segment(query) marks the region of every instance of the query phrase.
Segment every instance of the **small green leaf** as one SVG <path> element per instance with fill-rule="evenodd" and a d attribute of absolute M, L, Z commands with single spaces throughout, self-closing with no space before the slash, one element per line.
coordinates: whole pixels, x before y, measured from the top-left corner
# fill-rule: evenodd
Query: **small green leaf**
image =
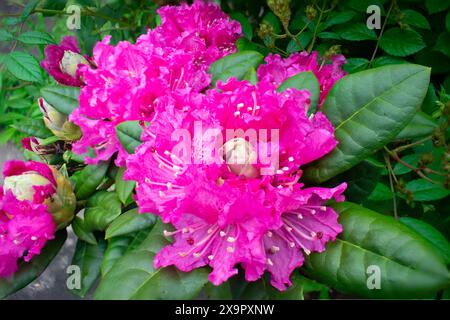
<path fill-rule="evenodd" d="M 410 29 L 391 28 L 384 33 L 381 39 L 380 43 L 380 47 L 387 53 L 393 56 L 399 56 L 403 57 L 408 56 L 417 52 L 421 50 L 426 46 L 420 34 Z"/>
<path fill-rule="evenodd" d="M 336 13 L 332 11 L 329 15 L 328 19 L 324 22 L 319 25 L 318 27 L 318 31 L 320 32 L 325 30 L 333 26 L 338 25 L 345 23 L 349 21 L 356 15 L 355 12 L 351 11 L 344 11 Z"/>
<path fill-rule="evenodd" d="M 320 92 L 320 86 L 318 81 L 315 75 L 310 71 L 305 72 L 301 72 L 285 80 L 277 89 L 278 92 L 282 92 L 288 88 L 294 88 L 299 90 L 304 89 L 309 90 L 311 103 L 308 112 L 309 114 L 314 113 L 317 109 L 319 100 Z"/>
<path fill-rule="evenodd" d="M 69 115 L 79 106 L 79 100 L 80 89 L 76 87 L 63 86 L 59 85 L 54 85 L 41 88 L 40 92 L 43 98 L 58 111 L 64 114 Z"/>
<path fill-rule="evenodd" d="M 415 27 L 428 30 L 430 29 L 430 25 L 426 18 L 420 13 L 416 11 L 407 9 L 409 10 L 403 10 L 400 12 L 404 15 L 403 16 L 402 22 Z"/>
<path fill-rule="evenodd" d="M 25 20 L 33 11 L 39 3 L 42 0 L 30 0 L 25 7 L 20 18 L 22 20 L 20 21 L 25 21 Z"/>
<path fill-rule="evenodd" d="M 439 35 L 439 36 L 436 43 L 435 49 L 441 52 L 447 56 L 448 57 L 450 57 L 450 33 L 448 32 L 444 32 Z"/>
<path fill-rule="evenodd" d="M 54 239 L 47 242 L 39 255 L 34 257 L 31 261 L 27 263 L 22 261 L 19 265 L 19 269 L 14 275 L 7 279 L 0 278 L 0 299 L 2 299 L 26 286 L 38 277 L 47 267 L 62 247 L 67 237 L 67 231 L 62 230 L 57 232 Z"/>
<path fill-rule="evenodd" d="M 441 254 L 444 258 L 448 265 L 450 263 L 450 244 L 448 240 L 437 230 L 432 226 L 420 220 L 408 217 L 402 217 L 398 220 L 402 223 L 406 225 L 418 233 L 430 242 Z"/>
<path fill-rule="evenodd" d="M 31 55 L 25 52 L 13 51 L 7 55 L 4 62 L 9 72 L 17 78 L 24 81 L 37 82 L 42 81 L 42 71 L 36 59 Z"/>
<path fill-rule="evenodd" d="M 124 168 L 119 168 L 115 180 L 116 191 L 120 201 L 124 204 L 126 203 L 132 193 L 134 189 L 136 184 L 135 181 L 133 181 L 123 180 L 123 176 L 125 172 L 125 168 L 123 167 Z"/>
<path fill-rule="evenodd" d="M 388 65 L 397 64 L 408 64 L 409 62 L 401 58 L 388 56 L 380 56 L 382 57 L 375 58 L 372 63 L 373 68 L 376 68 Z"/>
<path fill-rule="evenodd" d="M 450 190 L 445 189 L 444 187 L 427 181 L 422 179 L 418 179 L 410 181 L 406 184 L 406 189 L 412 192 L 414 197 L 414 201 L 429 201 L 438 200 L 446 197 L 450 195 Z"/>
<path fill-rule="evenodd" d="M 214 85 L 220 80 L 224 82 L 230 78 L 230 77 L 234 77 L 240 80 L 243 78 L 250 68 L 257 68 L 262 61 L 263 57 L 259 52 L 253 51 L 242 51 L 232 54 L 228 55 L 218 60 L 211 65 L 209 71 L 212 76 L 212 81 Z"/>
<path fill-rule="evenodd" d="M 75 234 L 78 238 L 88 243 L 93 245 L 97 245 L 97 241 L 94 234 L 91 231 L 87 230 L 83 219 L 79 217 L 75 217 L 72 223 L 72 227 Z"/>
<path fill-rule="evenodd" d="M 103 180 L 105 178 L 106 172 L 109 166 L 109 162 L 101 162 L 97 165 L 88 165 L 80 172 L 75 176 L 75 193 L 77 200 L 84 200 L 86 199 L 95 192 L 97 188 Z"/>
<path fill-rule="evenodd" d="M 78 296 L 83 297 L 88 293 L 90 289 L 94 284 L 97 279 L 100 275 L 101 271 L 101 265 L 103 256 L 106 246 L 106 241 L 100 238 L 97 245 L 93 245 L 78 239 L 74 254 L 71 264 L 80 268 L 81 274 L 81 287 L 78 289 L 72 289 L 71 291 Z"/>
<path fill-rule="evenodd" d="M 130 154 L 134 153 L 135 149 L 142 143 L 141 139 L 141 135 L 143 131 L 143 129 L 139 121 L 126 121 L 116 126 L 116 133 L 119 140 L 128 153 Z"/>
<path fill-rule="evenodd" d="M 14 36 L 6 30 L 4 29 L 0 29 L 0 41 L 9 41 L 14 39 Z"/>
<path fill-rule="evenodd" d="M 338 29 L 337 32 L 341 37 L 343 39 L 351 41 L 375 40 L 376 40 L 377 36 L 374 30 L 368 28 L 366 24 L 360 23 L 352 23 L 344 27 Z"/>
<path fill-rule="evenodd" d="M 137 208 L 126 212 L 121 215 L 116 219 L 112 222 L 106 230 L 105 238 L 108 239 L 115 237 L 132 233 L 140 230 L 145 229 L 155 224 L 156 220 L 156 216 L 152 214 L 148 213 L 139 213 Z"/>
<path fill-rule="evenodd" d="M 52 36 L 47 33 L 38 31 L 28 31 L 24 33 L 23 33 L 17 37 L 17 40 L 25 44 L 36 45 L 44 45 L 51 44 L 55 43 L 55 42 Z"/>
<path fill-rule="evenodd" d="M 111 222 L 118 217 L 121 213 L 121 205 L 120 201 L 117 196 L 114 192 L 100 191 L 89 198 L 86 204 L 85 212 L 84 216 L 86 229 L 92 231 L 96 230 L 101 231 L 105 230 Z"/>
<path fill-rule="evenodd" d="M 370 61 L 364 58 L 349 58 L 343 68 L 344 68 L 345 71 L 349 73 L 353 73 L 358 72 L 364 70 L 368 67 Z"/>
<path fill-rule="evenodd" d="M 373 201 L 382 201 L 389 200 L 393 198 L 393 194 L 390 188 L 385 185 L 381 183 L 377 183 L 374 190 L 373 190 L 371 194 L 368 198 L 368 200 Z"/>
<path fill-rule="evenodd" d="M 415 153 L 413 154 L 412 154 L 401 157 L 401 160 L 412 166 L 416 167 L 420 157 L 420 155 Z M 395 175 L 402 175 L 408 173 L 412 171 L 412 169 L 408 168 L 399 162 L 394 166 L 394 170 L 393 170 Z"/>
<path fill-rule="evenodd" d="M 425 4 L 427 9 L 430 14 L 432 14 L 443 11 L 450 7 L 450 2 L 446 1 L 438 0 L 425 0 Z"/>
<path fill-rule="evenodd" d="M 13 124 L 12 127 L 19 131 L 24 133 L 28 135 L 29 136 L 35 136 L 33 137 L 44 139 L 53 136 L 52 132 L 46 127 L 42 119 L 31 119 L 27 118 Z"/>

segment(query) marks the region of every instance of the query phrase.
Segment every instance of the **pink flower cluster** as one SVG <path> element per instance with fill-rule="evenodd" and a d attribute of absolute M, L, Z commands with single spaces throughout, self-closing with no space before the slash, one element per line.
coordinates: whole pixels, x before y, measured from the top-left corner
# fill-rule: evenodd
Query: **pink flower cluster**
<path fill-rule="evenodd" d="M 18 263 L 22 258 L 25 262 L 29 262 L 35 255 L 39 255 L 46 242 L 54 238 L 55 228 L 55 224 L 53 218 L 44 202 L 51 194 L 55 192 L 54 187 L 55 182 L 51 169 L 45 164 L 34 162 L 9 161 L 5 164 L 4 173 L 5 179 L 13 177 L 13 180 L 7 186 L 5 181 L 5 188 L 0 187 L 0 277 L 9 277 L 18 269 Z M 23 188 L 22 182 L 28 184 L 30 188 Z M 37 185 L 33 185 L 33 179 L 40 181 Z"/>
<path fill-rule="evenodd" d="M 69 119 L 79 126 L 83 133 L 82 139 L 73 145 L 73 151 L 82 154 L 92 148 L 96 154 L 94 158 L 86 160 L 91 163 L 109 159 L 118 151 L 116 165 L 124 165 L 127 154 L 119 142 L 115 132 L 116 125 L 129 120 L 138 120 L 147 121 L 151 119 L 155 104 L 165 95 L 175 92 L 182 94 L 203 91 L 210 83 L 210 76 L 207 72 L 209 65 L 216 60 L 236 50 L 235 42 L 241 34 L 241 28 L 238 22 L 230 20 L 217 5 L 198 0 L 191 6 L 185 4 L 178 6 L 165 6 L 158 10 L 162 22 L 160 26 L 139 37 L 135 44 L 123 40 L 114 46 L 109 44 L 110 40 L 109 35 L 95 46 L 92 59 L 97 68 L 84 65 L 78 69 L 85 84 L 81 87 L 80 104 Z"/>
<path fill-rule="evenodd" d="M 256 281 L 266 271 L 272 274 L 271 283 L 281 291 L 291 284 L 289 277 L 293 270 L 303 264 L 304 254 L 323 251 L 327 242 L 334 239 L 343 230 L 337 221 L 337 214 L 324 204 L 330 199 L 343 200 L 342 194 L 346 187 L 345 182 L 334 189 L 320 188 L 303 188 L 303 184 L 298 183 L 302 173 L 298 168 L 325 155 L 335 147 L 334 128 L 320 111 L 308 118 L 307 111 L 310 103 L 308 90 L 288 89 L 281 93 L 276 90 L 279 81 L 271 81 L 268 73 L 255 85 L 232 78 L 203 94 L 185 96 L 173 95 L 166 96 L 155 105 L 155 113 L 143 136 L 144 142 L 127 161 L 126 177 L 137 182 L 137 202 L 142 212 L 152 212 L 162 215 L 163 221 L 174 225 L 175 231 L 165 231 L 166 236 L 174 236 L 174 243 L 164 248 L 156 256 L 154 261 L 155 267 L 174 265 L 184 272 L 207 265 L 213 269 L 209 277 L 211 282 L 218 285 L 237 273 L 237 263 L 244 268 L 246 281 Z M 276 161 L 263 164 L 259 162 L 237 166 L 223 161 L 210 161 L 213 154 L 203 152 L 212 141 L 195 139 L 197 125 L 200 121 L 203 133 L 213 129 L 222 137 L 229 130 L 269 129 L 279 131 L 279 138 L 274 140 L 270 134 L 252 144 L 240 135 L 222 143 L 225 148 L 228 144 L 243 145 L 249 150 L 274 150 Z M 194 137 L 192 142 L 185 142 L 196 146 L 187 159 L 175 152 L 180 142 L 173 139 L 173 134 L 181 130 Z M 264 74 L 274 58 L 284 64 L 288 63 L 277 57 L 269 57 L 267 65 L 259 67 L 258 74 Z M 263 174 L 263 170 L 275 165 L 273 174 Z"/>

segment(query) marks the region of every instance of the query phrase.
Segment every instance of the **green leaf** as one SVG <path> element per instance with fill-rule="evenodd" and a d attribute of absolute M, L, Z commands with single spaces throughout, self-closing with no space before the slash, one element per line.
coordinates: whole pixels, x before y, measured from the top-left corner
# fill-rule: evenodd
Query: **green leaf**
<path fill-rule="evenodd" d="M 96 165 L 89 165 L 84 168 L 75 178 L 75 193 L 77 200 L 84 200 L 94 193 L 98 187 L 105 177 L 109 164 L 108 162 L 101 162 Z"/>
<path fill-rule="evenodd" d="M 435 49 L 441 52 L 447 56 L 448 57 L 450 57 L 450 33 L 448 32 L 444 32 L 439 35 L 435 48 Z"/>
<path fill-rule="evenodd" d="M 258 81 L 257 74 L 255 68 L 250 68 L 245 75 L 244 74 L 243 80 L 247 80 L 248 81 L 252 84 L 256 84 Z"/>
<path fill-rule="evenodd" d="M 93 245 L 97 245 L 97 241 L 94 234 L 91 231 L 87 230 L 83 219 L 79 217 L 76 216 L 73 221 L 72 223 L 72 227 L 74 232 L 77 237 L 85 242 Z"/>
<path fill-rule="evenodd" d="M 339 143 L 333 151 L 319 160 L 306 167 L 304 171 L 304 177 L 314 182 L 319 183 L 349 169 L 396 137 L 412 118 L 424 99 L 428 86 L 430 74 L 430 69 L 419 65 L 407 64 L 394 65 L 368 70 L 349 75 L 339 80 L 330 91 L 325 101 L 321 107 L 321 111 L 326 115 L 335 128 L 335 136 Z"/>
<path fill-rule="evenodd" d="M 429 201 L 438 200 L 446 197 L 450 195 L 450 190 L 445 189 L 444 187 L 427 181 L 422 179 L 418 179 L 410 181 L 406 184 L 406 189 L 412 192 L 414 197 L 414 201 Z"/>
<path fill-rule="evenodd" d="M 329 16 L 329 18 L 318 26 L 318 32 L 320 32 L 329 28 L 333 26 L 345 23 L 349 21 L 356 15 L 355 12 L 351 11 L 344 11 L 334 14 L 333 10 Z"/>
<path fill-rule="evenodd" d="M 409 62 L 401 58 L 396 57 L 384 56 L 380 56 L 382 57 L 375 58 L 372 63 L 373 68 L 376 68 L 388 65 L 397 64 L 408 64 Z"/>
<path fill-rule="evenodd" d="M 426 0 L 425 3 L 427 9 L 430 14 L 431 14 L 443 11 L 450 7 L 450 2 L 446 1 L 438 0 Z"/>
<path fill-rule="evenodd" d="M 394 140 L 406 140 L 425 137 L 426 136 L 431 135 L 436 128 L 437 124 L 435 120 L 426 114 L 422 112 L 417 112 L 408 124 L 397 136 Z"/>
<path fill-rule="evenodd" d="M 40 1 L 41 0 L 30 0 L 25 7 L 20 18 L 22 20 L 20 21 L 25 21 L 26 17 L 27 19 L 28 17 L 36 7 Z"/>
<path fill-rule="evenodd" d="M 310 71 L 305 72 L 301 72 L 285 80 L 277 89 L 278 92 L 282 92 L 288 88 L 293 88 L 301 90 L 302 89 L 307 89 L 310 93 L 310 97 L 311 103 L 308 112 L 309 114 L 314 113 L 317 109 L 320 93 L 320 86 L 318 81 L 315 75 Z"/>
<path fill-rule="evenodd" d="M 447 31 L 449 31 L 450 33 L 450 11 L 449 11 L 446 16 L 446 20 L 445 22 Z"/>
<path fill-rule="evenodd" d="M 141 139 L 141 135 L 143 131 L 143 129 L 139 121 L 126 121 L 116 126 L 116 133 L 119 140 L 128 153 L 130 154 L 134 153 L 135 149 L 142 143 Z"/>
<path fill-rule="evenodd" d="M 242 28 L 242 33 L 247 39 L 252 40 L 253 34 L 253 29 L 248 17 L 243 14 L 239 12 L 235 13 L 230 14 L 230 16 L 233 20 L 237 20 L 240 24 Z"/>
<path fill-rule="evenodd" d="M 45 32 L 35 31 L 28 31 L 24 33 L 23 33 L 17 37 L 17 40 L 25 44 L 34 45 L 44 45 L 51 44 L 55 43 L 55 42 L 52 36 Z"/>
<path fill-rule="evenodd" d="M 426 18 L 420 13 L 416 11 L 407 9 L 409 10 L 403 10 L 400 12 L 404 15 L 403 16 L 402 22 L 407 24 L 418 28 L 430 30 L 430 25 Z"/>
<path fill-rule="evenodd" d="M 408 227 L 392 218 L 364 208 L 355 204 L 343 202 L 332 205 L 339 213 L 339 221 L 343 227 L 343 232 L 336 241 L 328 244 L 326 250 L 322 253 L 312 253 L 305 262 L 305 270 L 307 275 L 319 281 L 344 293 L 349 293 L 368 298 L 429 298 L 434 296 L 437 291 L 450 285 L 450 274 L 442 257 L 428 241 Z M 377 266 L 380 270 L 380 289 L 369 289 L 367 284 L 371 282 L 369 278 L 373 273 L 367 270 L 369 266 Z"/>
<path fill-rule="evenodd" d="M 372 192 L 368 198 L 368 200 L 373 201 L 382 201 L 389 200 L 393 198 L 393 194 L 390 188 L 385 185 L 381 183 L 377 183 L 374 190 Z"/>
<path fill-rule="evenodd" d="M 218 286 L 214 285 L 213 284 L 209 282 L 205 285 L 204 289 L 205 289 L 206 298 L 209 300 L 232 300 L 232 294 L 231 290 L 230 283 L 231 282 L 227 281 Z"/>
<path fill-rule="evenodd" d="M 0 278 L 0 300 L 15 292 L 23 288 L 37 278 L 47 267 L 62 247 L 67 237 L 66 230 L 62 230 L 57 232 L 54 239 L 47 242 L 40 255 L 36 256 L 28 263 L 21 261 L 19 265 L 19 270 L 14 275 L 7 279 Z"/>
<path fill-rule="evenodd" d="M 369 29 L 366 24 L 362 23 L 351 23 L 344 27 L 338 29 L 337 32 L 340 36 L 343 39 L 351 41 L 376 40 L 377 36 L 374 30 Z"/>
<path fill-rule="evenodd" d="M 14 39 L 14 36 L 6 30 L 4 29 L 0 29 L 0 41 L 10 41 Z"/>
<path fill-rule="evenodd" d="M 401 160 L 412 166 L 417 166 L 420 156 L 420 155 L 416 153 L 412 154 L 401 157 Z M 395 175 L 402 175 L 410 172 L 413 170 L 409 168 L 398 162 L 394 167 L 393 171 Z"/>
<path fill-rule="evenodd" d="M 305 50 L 305 49 L 312 39 L 313 35 L 313 33 L 309 31 L 303 31 L 297 38 L 298 42 L 293 39 L 290 40 L 288 44 L 286 49 L 287 53 L 291 53 L 300 51 Z M 298 43 L 299 41 L 300 45 Z"/>
<path fill-rule="evenodd" d="M 135 181 L 127 181 L 123 180 L 123 176 L 125 171 L 125 167 L 121 168 L 119 168 L 115 180 L 116 192 L 118 196 L 120 201 L 124 204 L 125 204 L 132 193 L 134 189 L 136 184 Z"/>
<path fill-rule="evenodd" d="M 100 275 L 101 271 L 101 265 L 103 256 L 106 246 L 106 241 L 100 238 L 97 245 L 93 245 L 85 242 L 81 240 L 78 240 L 73 258 L 71 264 L 79 267 L 81 272 L 81 287 L 78 289 L 72 289 L 71 291 L 78 296 L 83 297 L 87 294 L 97 279 Z"/>
<path fill-rule="evenodd" d="M 120 201 L 117 196 L 114 192 L 100 191 L 89 198 L 86 204 L 85 212 L 84 216 L 86 229 L 92 231 L 97 230 L 102 231 L 106 229 L 111 222 L 121 214 L 121 205 Z"/>
<path fill-rule="evenodd" d="M 77 87 L 73 87 L 57 85 L 41 88 L 40 92 L 43 98 L 58 111 L 64 114 L 69 115 L 79 106 L 79 100 L 80 89 Z"/>
<path fill-rule="evenodd" d="M 108 245 L 103 257 L 101 269 L 102 278 L 106 275 L 113 266 L 118 259 L 123 256 L 123 254 L 128 250 L 129 245 L 132 241 L 132 236 L 118 236 L 120 237 L 115 237 L 108 240 Z"/>
<path fill-rule="evenodd" d="M 128 234 L 144 229 L 148 228 L 156 223 L 156 216 L 152 214 L 148 213 L 139 213 L 137 208 L 136 208 L 122 214 L 116 219 L 112 222 L 106 230 L 105 238 L 108 239 L 119 236 Z"/>
<path fill-rule="evenodd" d="M 42 73 L 39 64 L 35 58 L 31 55 L 25 52 L 13 51 L 7 55 L 4 62 L 9 72 L 17 78 L 24 81 L 37 82 L 42 81 Z"/>
<path fill-rule="evenodd" d="M 391 28 L 384 33 L 380 41 L 380 47 L 387 53 L 393 56 L 399 56 L 403 57 L 408 56 L 417 52 L 424 48 L 426 46 L 420 34 L 410 29 Z"/>
<path fill-rule="evenodd" d="M 29 136 L 35 136 L 33 137 L 44 139 L 53 136 L 52 132 L 46 127 L 42 119 L 32 119 L 26 118 L 18 122 L 15 123 L 11 126 L 17 130 L 26 134 Z"/>
<path fill-rule="evenodd" d="M 94 295 L 94 299 L 117 299 L 121 300 L 128 299 L 193 299 L 198 295 L 207 281 L 207 275 L 208 271 L 204 268 L 194 270 L 190 272 L 182 272 L 174 267 L 170 267 L 154 269 L 153 260 L 154 256 L 161 248 L 169 243 L 163 235 L 163 231 L 166 227 L 159 221 L 154 227 L 147 237 L 139 246 L 134 249 L 129 251 L 115 263 L 111 269 L 101 281 Z"/>
<path fill-rule="evenodd" d="M 447 264 L 450 264 L 450 244 L 448 240 L 436 229 L 432 226 L 427 223 L 420 220 L 408 217 L 402 217 L 398 220 L 402 223 L 406 225 L 426 239 L 437 249 L 444 258 Z"/>
<path fill-rule="evenodd" d="M 358 72 L 364 70 L 368 67 L 370 61 L 364 58 L 349 58 L 343 68 L 344 68 L 345 71 L 349 73 L 353 73 Z"/>
<path fill-rule="evenodd" d="M 254 68 L 256 69 L 263 60 L 263 56 L 259 52 L 253 51 L 241 51 L 236 53 L 228 55 L 220 59 L 215 62 L 210 66 L 209 71 L 212 76 L 212 83 L 215 85 L 219 79 L 224 82 L 230 78 L 230 77 L 234 77 L 240 80 L 243 78 L 250 68 Z"/>

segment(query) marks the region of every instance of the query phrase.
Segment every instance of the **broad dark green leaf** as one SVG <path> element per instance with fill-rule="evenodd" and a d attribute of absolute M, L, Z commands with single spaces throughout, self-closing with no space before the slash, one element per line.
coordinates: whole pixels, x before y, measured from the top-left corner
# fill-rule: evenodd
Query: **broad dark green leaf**
<path fill-rule="evenodd" d="M 84 200 L 94 193 L 98 187 L 105 177 L 109 164 L 108 162 L 101 162 L 96 165 L 89 165 L 84 168 L 75 178 L 75 193 L 77 200 Z"/>
<path fill-rule="evenodd" d="M 229 281 L 228 281 L 218 286 L 214 285 L 213 284 L 209 282 L 205 285 L 204 289 L 206 297 L 209 300 L 232 300 L 232 294 Z"/>
<path fill-rule="evenodd" d="M 410 64 L 392 65 L 364 71 L 346 76 L 337 82 L 329 93 L 321 109 L 335 127 L 335 136 L 339 143 L 332 152 L 319 160 L 306 167 L 304 172 L 305 178 L 317 183 L 323 182 L 336 175 L 349 169 L 396 137 L 412 118 L 424 99 L 428 86 L 430 74 L 430 69 L 422 66 Z"/>
<path fill-rule="evenodd" d="M 35 136 L 33 137 L 44 139 L 53 136 L 52 132 L 46 127 L 42 119 L 31 119 L 27 118 L 25 119 L 24 119 L 19 122 L 15 122 L 12 126 L 13 127 L 17 130 L 26 134 L 29 136 Z"/>
<path fill-rule="evenodd" d="M 21 34 L 16 39 L 25 44 L 36 45 L 45 45 L 55 43 L 55 41 L 52 36 L 45 32 L 37 31 L 28 31 Z"/>
<path fill-rule="evenodd" d="M 52 86 L 48 86 L 41 89 L 40 92 L 43 98 L 58 111 L 64 114 L 69 115 L 79 106 L 79 100 L 80 89 L 76 87 L 63 86 L 59 85 Z"/>
<path fill-rule="evenodd" d="M 429 201 L 438 200 L 446 197 L 450 195 L 450 190 L 446 189 L 442 186 L 432 183 L 422 179 L 418 179 L 410 181 L 406 184 L 406 189 L 412 192 L 414 197 L 414 201 Z"/>
<path fill-rule="evenodd" d="M 102 239 L 98 239 L 98 245 L 93 245 L 85 242 L 81 240 L 78 240 L 73 258 L 71 264 L 79 267 L 81 272 L 81 285 L 80 289 L 72 289 L 71 291 L 78 296 L 83 297 L 87 294 L 94 284 L 97 279 L 100 275 L 101 271 L 101 265 L 103 256 L 106 246 L 106 241 Z"/>
<path fill-rule="evenodd" d="M 318 26 L 318 32 L 324 31 L 325 30 L 333 26 L 338 25 L 345 23 L 349 21 L 356 15 L 355 12 L 351 11 L 344 11 L 336 13 L 336 14 L 332 11 L 329 16 L 327 20 L 322 23 Z"/>
<path fill-rule="evenodd" d="M 73 221 L 72 223 L 72 227 L 74 232 L 77 237 L 85 242 L 93 245 L 97 245 L 97 241 L 94 234 L 89 230 L 87 230 L 83 219 L 79 217 L 76 216 Z"/>
<path fill-rule="evenodd" d="M 450 7 L 450 2 L 446 1 L 438 0 L 425 0 L 425 4 L 428 11 L 431 14 L 443 11 Z"/>
<path fill-rule="evenodd" d="M 115 180 L 116 192 L 118 196 L 120 201 L 124 204 L 126 203 L 133 191 L 136 184 L 135 181 L 124 180 L 123 177 L 125 170 L 125 168 L 120 168 L 117 173 Z"/>
<path fill-rule="evenodd" d="M 384 33 L 381 39 L 380 43 L 380 47 L 387 53 L 393 56 L 399 56 L 403 57 L 408 56 L 421 50 L 426 46 L 420 34 L 410 29 L 392 28 Z"/>
<path fill-rule="evenodd" d="M 436 129 L 437 125 L 436 121 L 432 118 L 423 112 L 417 112 L 414 116 L 404 129 L 396 136 L 395 140 L 406 140 L 411 139 L 422 138 L 432 134 L 435 129 Z"/>
<path fill-rule="evenodd" d="M 24 81 L 37 82 L 42 81 L 42 71 L 40 66 L 36 59 L 31 55 L 29 53 L 17 51 L 13 51 L 7 55 L 4 62 L 9 72 L 17 78 Z"/>
<path fill-rule="evenodd" d="M 19 270 L 11 277 L 7 279 L 0 279 L 0 300 L 21 289 L 36 279 L 46 268 L 57 254 L 63 245 L 67 237 L 67 234 L 65 230 L 61 230 L 55 235 L 55 239 L 48 242 L 42 250 L 40 255 L 36 256 L 29 262 L 21 262 L 19 265 Z"/>
<path fill-rule="evenodd" d="M 439 35 L 435 48 L 437 50 L 438 50 L 444 54 L 448 57 L 450 57 L 450 32 L 444 32 Z"/>
<path fill-rule="evenodd" d="M 444 259 L 428 241 L 405 225 L 388 216 L 382 215 L 352 203 L 339 203 L 332 206 L 339 212 L 339 221 L 343 227 L 343 232 L 336 241 L 328 244 L 325 252 L 311 254 L 306 260 L 304 269 L 309 276 L 321 282 L 342 292 L 370 298 L 429 298 L 434 296 L 437 291 L 450 285 L 450 273 L 446 266 Z M 369 266 L 377 266 L 380 271 L 380 289 L 369 289 L 367 285 L 372 280 L 368 277 L 373 273 L 367 271 Z"/>
<path fill-rule="evenodd" d="M 121 214 L 121 205 L 120 201 L 117 196 L 114 192 L 100 191 L 91 196 L 87 201 L 84 216 L 86 229 L 91 231 L 96 230 L 102 231 L 106 229 L 111 222 Z"/>
<path fill-rule="evenodd" d="M 427 223 L 420 220 L 408 217 L 403 217 L 398 220 L 402 223 L 406 225 L 418 233 L 430 242 L 441 254 L 444 258 L 447 264 L 450 264 L 450 244 L 448 240 L 437 230 L 432 226 Z"/>
<path fill-rule="evenodd" d="M 106 233 L 105 238 L 107 239 L 118 236 L 129 234 L 140 230 L 145 229 L 155 224 L 156 220 L 157 219 L 155 215 L 148 213 L 139 213 L 137 208 L 126 212 L 121 215 L 111 223 L 111 225 L 106 229 Z"/>
<path fill-rule="evenodd" d="M 118 236 L 120 237 L 115 237 L 108 240 L 107 248 L 104 254 L 102 262 L 101 270 L 102 278 L 106 275 L 113 266 L 118 259 L 123 256 L 132 240 L 132 236 Z"/>
<path fill-rule="evenodd" d="M 340 36 L 343 39 L 351 41 L 376 40 L 377 36 L 374 30 L 369 29 L 366 24 L 362 23 L 351 23 L 346 26 L 341 28 L 340 28 L 336 31 Z"/>
<path fill-rule="evenodd" d="M 316 77 L 312 72 L 308 71 L 309 72 L 302 72 L 287 79 L 277 88 L 277 92 L 282 92 L 288 88 L 293 88 L 301 90 L 302 89 L 306 89 L 310 92 L 310 96 L 311 104 L 308 110 L 308 114 L 314 113 L 317 109 L 320 93 L 320 86 L 318 81 Z"/>
<path fill-rule="evenodd" d="M 194 270 L 191 272 L 182 272 L 173 267 L 155 269 L 153 265 L 153 259 L 156 253 L 165 245 L 169 244 L 167 240 L 163 235 L 163 231 L 166 227 L 159 221 L 154 227 L 145 240 L 136 248 L 128 252 L 116 262 L 100 283 L 94 295 L 94 299 L 117 299 L 121 300 L 128 299 L 192 299 L 196 297 L 206 283 L 208 271 L 204 268 Z"/>
<path fill-rule="evenodd" d="M 209 71 L 212 76 L 212 80 L 213 84 L 216 84 L 218 80 L 225 81 L 231 77 L 234 77 L 238 79 L 242 79 L 251 67 L 256 69 L 263 60 L 263 56 L 259 52 L 253 51 L 242 51 L 232 54 L 228 55 L 213 63 L 210 67 Z"/>
<path fill-rule="evenodd" d="M 139 121 L 128 121 L 120 124 L 116 126 L 116 133 L 119 140 L 122 145 L 126 150 L 130 154 L 134 153 L 135 149 L 142 143 L 141 139 L 141 135 L 143 131 L 143 129 Z"/>

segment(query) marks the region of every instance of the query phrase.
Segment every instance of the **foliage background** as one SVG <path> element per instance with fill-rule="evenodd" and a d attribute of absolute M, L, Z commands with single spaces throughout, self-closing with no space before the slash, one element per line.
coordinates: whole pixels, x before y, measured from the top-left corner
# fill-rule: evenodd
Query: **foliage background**
<path fill-rule="evenodd" d="M 286 56 L 294 52 L 314 49 L 324 56 L 342 52 L 347 58 L 346 71 L 353 73 L 386 65 L 410 62 L 432 67 L 432 75 L 426 98 L 421 109 L 408 126 L 394 141 L 356 166 L 327 182 L 332 185 L 339 181 L 349 181 L 347 199 L 384 214 L 398 218 L 405 224 L 419 232 L 440 248 L 443 254 L 450 260 L 448 241 L 450 237 L 449 168 L 450 152 L 448 144 L 450 133 L 449 127 L 450 83 L 450 1 L 434 0 L 343 0 L 291 1 L 288 7 L 282 5 L 287 1 L 272 1 L 254 0 L 250 1 L 231 0 L 220 2 L 223 10 L 241 23 L 245 37 L 238 41 L 239 50 L 251 49 L 266 54 L 270 52 Z M 41 127 L 41 114 L 37 106 L 40 89 L 55 82 L 39 66 L 45 45 L 59 42 L 64 35 L 76 35 L 83 53 L 90 55 L 94 44 L 107 34 L 111 34 L 113 43 L 122 40 L 133 41 L 149 27 L 153 29 L 158 23 L 157 9 L 160 4 L 175 3 L 177 1 L 115 0 L 40 0 L 22 1 L 8 1 L 7 10 L 0 14 L 0 64 L 0 144 L 12 141 L 20 148 L 20 140 L 31 134 L 43 139 L 50 138 L 47 144 L 52 144 L 51 135 Z M 297 298 L 304 293 L 310 298 L 341 297 L 340 293 L 325 286 L 302 277 L 290 292 Z M 71 31 L 66 28 L 67 14 L 65 10 L 70 4 L 79 4 L 82 9 L 81 30 Z M 367 7 L 376 3 L 381 9 L 382 30 L 371 30 L 366 27 Z M 242 290 L 240 297 L 267 298 L 259 287 L 265 285 L 263 281 L 243 288 L 233 288 L 233 292 Z M 105 243 L 96 243 L 95 249 L 88 247 L 89 241 L 80 242 L 76 252 L 91 250 L 92 255 L 104 253 Z M 205 293 L 213 297 L 218 294 L 216 289 L 211 288 Z M 449 297 L 449 291 L 438 293 L 439 297 Z M 91 286 L 87 286 L 79 295 L 84 296 Z M 31 158 L 36 156 L 24 150 L 25 156 Z M 278 296 L 275 292 L 269 292 L 271 298 Z M 125 242 L 130 239 L 116 239 Z M 84 259 L 75 255 L 74 259 Z"/>

